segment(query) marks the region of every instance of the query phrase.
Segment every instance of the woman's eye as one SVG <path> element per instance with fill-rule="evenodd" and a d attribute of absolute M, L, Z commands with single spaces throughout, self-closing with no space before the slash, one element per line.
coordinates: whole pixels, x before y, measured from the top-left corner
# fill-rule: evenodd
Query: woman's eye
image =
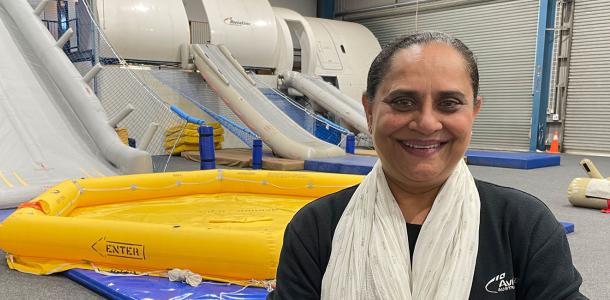
<path fill-rule="evenodd" d="M 446 111 L 453 111 L 457 110 L 462 103 L 462 102 L 456 99 L 447 99 L 440 101 L 439 104 L 438 103 L 440 109 Z"/>
<path fill-rule="evenodd" d="M 414 100 L 409 98 L 404 98 L 400 97 L 402 98 L 398 98 L 391 100 L 390 104 L 394 109 L 402 111 L 412 109 L 416 104 Z"/>

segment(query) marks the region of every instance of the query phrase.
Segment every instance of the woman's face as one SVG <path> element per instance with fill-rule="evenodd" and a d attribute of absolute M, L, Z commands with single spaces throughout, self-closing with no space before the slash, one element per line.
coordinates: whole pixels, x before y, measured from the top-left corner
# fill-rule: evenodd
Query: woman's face
<path fill-rule="evenodd" d="M 423 46 L 415 45 L 405 49 L 398 50 L 391 59 L 391 66 L 378 86 L 375 97 L 370 104 L 365 96 L 363 102 L 376 149 L 383 164 L 384 171 L 391 181 L 412 187 L 434 187 L 440 185 L 448 178 L 457 162 L 462 158 L 470 141 L 472 125 L 481 105 L 480 98 L 475 105 L 471 81 L 464 59 L 458 51 L 445 44 L 433 42 Z"/>

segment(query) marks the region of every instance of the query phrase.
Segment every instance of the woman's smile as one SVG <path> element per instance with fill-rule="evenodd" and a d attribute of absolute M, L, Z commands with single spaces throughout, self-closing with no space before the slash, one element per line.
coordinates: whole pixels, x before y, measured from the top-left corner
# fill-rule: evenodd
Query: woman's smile
<path fill-rule="evenodd" d="M 431 140 L 411 139 L 406 140 L 397 140 L 397 142 L 408 154 L 419 157 L 424 158 L 431 157 L 442 151 L 444 147 L 448 142 L 440 140 Z"/>

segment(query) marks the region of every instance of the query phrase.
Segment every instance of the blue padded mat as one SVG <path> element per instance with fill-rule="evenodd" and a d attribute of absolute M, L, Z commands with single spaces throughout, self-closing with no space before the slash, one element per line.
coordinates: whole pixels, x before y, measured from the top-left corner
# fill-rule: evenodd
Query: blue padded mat
<path fill-rule="evenodd" d="M 520 152 L 494 151 L 490 151 L 468 150 L 466 153 L 468 165 L 490 166 L 520 169 L 529 169 L 560 165 L 560 155 L 555 154 Z"/>
<path fill-rule="evenodd" d="M 312 171 L 336 173 L 349 174 L 360 174 L 364 175 L 368 174 L 377 160 L 378 157 L 353 155 L 348 155 L 340 157 L 322 158 L 305 160 L 303 169 Z"/>
<path fill-rule="evenodd" d="M 565 222 L 560 222 L 563 226 L 566 234 L 568 234 L 574 232 L 575 228 L 574 224 L 573 223 Z"/>
<path fill-rule="evenodd" d="M 522 169 L 529 169 L 560 165 L 560 156 L 555 154 L 519 152 L 468 150 L 466 153 L 468 165 L 474 165 L 500 167 Z M 376 157 L 351 155 L 347 155 L 342 157 L 324 158 L 305 160 L 304 170 L 335 173 L 352 174 L 367 174 L 372 168 L 377 159 Z"/>
<path fill-rule="evenodd" d="M 167 278 L 147 276 L 110 276 L 102 275 L 90 270 L 74 269 L 62 273 L 67 277 L 92 290 L 107 298 L 114 299 L 145 299 L 149 300 L 158 299 L 190 299 L 213 300 L 219 299 L 234 300 L 262 300 L 266 298 L 268 292 L 265 288 L 247 287 L 245 288 L 241 286 L 223 283 L 205 281 L 199 287 L 192 287 L 184 283 L 178 282 L 171 282 Z"/>
<path fill-rule="evenodd" d="M 0 209 L 0 222 L 1 222 L 16 210 L 14 209 Z"/>

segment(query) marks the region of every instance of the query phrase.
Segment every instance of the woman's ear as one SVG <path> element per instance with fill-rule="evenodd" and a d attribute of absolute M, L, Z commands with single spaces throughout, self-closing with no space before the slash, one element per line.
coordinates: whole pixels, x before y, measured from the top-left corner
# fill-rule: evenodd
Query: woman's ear
<path fill-rule="evenodd" d="M 472 116 L 476 117 L 480 110 L 482 105 L 483 99 L 481 96 L 477 96 L 473 104 L 474 108 L 474 115 Z"/>
<path fill-rule="evenodd" d="M 372 134 L 372 102 L 370 102 L 368 96 L 364 92 L 361 98 L 361 101 L 364 108 L 365 114 L 367 121 L 368 129 L 370 134 Z"/>

